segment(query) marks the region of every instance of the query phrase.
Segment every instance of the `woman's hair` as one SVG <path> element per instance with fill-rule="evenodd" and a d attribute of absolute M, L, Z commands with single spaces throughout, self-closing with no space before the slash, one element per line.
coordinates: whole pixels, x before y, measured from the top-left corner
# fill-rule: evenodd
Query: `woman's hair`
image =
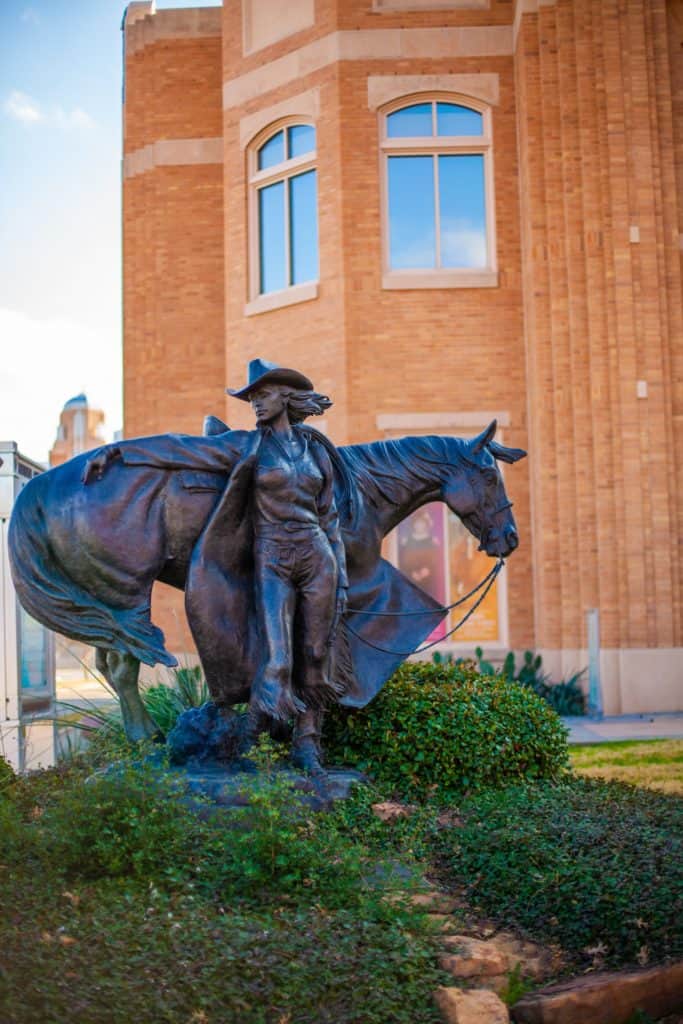
<path fill-rule="evenodd" d="M 288 417 L 291 424 L 297 424 L 303 422 L 307 417 L 323 415 L 333 404 L 328 397 L 310 390 L 293 389 L 287 393 L 283 392 L 286 396 Z"/>

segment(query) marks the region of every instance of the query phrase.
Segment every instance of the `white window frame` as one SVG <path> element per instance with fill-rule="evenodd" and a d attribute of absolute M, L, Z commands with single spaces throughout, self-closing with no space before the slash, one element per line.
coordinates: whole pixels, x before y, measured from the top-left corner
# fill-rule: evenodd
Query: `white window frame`
<path fill-rule="evenodd" d="M 262 187 L 284 181 L 311 170 L 317 170 L 317 152 L 318 136 L 317 125 L 311 117 L 292 114 L 271 123 L 256 135 L 247 148 L 249 278 L 247 303 L 244 315 L 251 315 L 317 298 L 319 281 L 320 240 L 318 234 L 318 280 L 294 285 L 288 285 L 283 289 L 266 293 L 260 293 L 260 247 L 258 193 Z M 262 170 L 258 170 L 258 152 L 268 140 L 281 131 L 286 134 L 288 128 L 299 125 L 312 126 L 316 132 L 316 148 L 309 153 L 289 159 Z M 286 242 L 286 276 L 289 281 L 291 274 L 291 249 L 289 197 L 289 186 L 287 186 L 284 207 Z"/>
<path fill-rule="evenodd" d="M 499 286 L 496 247 L 492 117 L 491 107 L 481 100 L 459 93 L 435 91 L 407 94 L 386 104 L 379 110 L 380 190 L 382 237 L 382 289 L 393 289 L 493 287 Z M 484 156 L 484 189 L 486 222 L 487 266 L 483 268 L 454 268 L 392 269 L 390 265 L 388 160 L 391 155 L 446 155 L 451 154 L 475 154 Z M 389 115 L 405 107 L 428 102 L 433 104 L 433 136 L 389 138 L 387 131 L 387 120 Z M 471 109 L 482 115 L 482 134 L 478 136 L 436 136 L 436 105 L 439 101 L 454 104 Z M 434 160 L 435 188 L 435 228 L 438 263 L 440 239 L 438 188 L 438 160 Z"/>

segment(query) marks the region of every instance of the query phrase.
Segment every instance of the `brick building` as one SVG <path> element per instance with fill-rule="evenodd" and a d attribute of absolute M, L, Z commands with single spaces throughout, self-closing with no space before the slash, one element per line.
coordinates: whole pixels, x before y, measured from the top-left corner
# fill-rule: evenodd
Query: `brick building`
<path fill-rule="evenodd" d="M 66 401 L 61 413 L 55 441 L 49 453 L 49 467 L 58 466 L 80 453 L 96 448 L 105 443 L 100 432 L 105 420 L 104 411 L 89 407 L 87 396 L 82 393 Z"/>
<path fill-rule="evenodd" d="M 556 678 L 587 665 L 585 611 L 600 609 L 604 702 L 607 713 L 683 708 L 683 598 L 680 555 L 683 526 L 683 320 L 680 261 L 683 225 L 683 2 L 678 0 L 225 0 L 222 8 L 155 11 L 151 2 L 131 3 L 126 10 L 123 179 L 125 435 L 175 430 L 196 433 L 208 411 L 237 427 L 251 426 L 250 409 L 224 396 L 224 387 L 242 382 L 248 360 L 258 355 L 304 370 L 336 402 L 323 427 L 338 444 L 416 433 L 472 434 L 496 416 L 504 443 L 529 449 L 529 458 L 508 471 L 521 539 L 497 599 L 458 648 L 536 649 Z M 393 557 L 408 564 L 426 537 L 433 548 L 432 591 L 452 600 L 468 571 L 481 572 L 468 542 L 438 508 L 392 541 Z M 178 601 L 160 593 L 156 612 L 175 650 L 187 648 Z"/>

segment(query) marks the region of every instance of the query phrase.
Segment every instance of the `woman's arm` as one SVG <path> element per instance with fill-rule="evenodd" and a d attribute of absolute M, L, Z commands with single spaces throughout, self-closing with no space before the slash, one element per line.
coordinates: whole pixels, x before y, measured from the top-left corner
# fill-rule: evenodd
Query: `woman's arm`
<path fill-rule="evenodd" d="M 198 469 L 224 473 L 229 472 L 243 453 L 249 432 L 236 430 L 210 437 L 186 435 L 168 434 L 122 441 L 99 449 L 88 459 L 82 477 L 84 483 L 101 478 L 107 467 L 114 459 L 119 458 L 126 465 L 136 466 L 143 465 L 166 469 Z"/>
<path fill-rule="evenodd" d="M 345 548 L 340 529 L 338 512 L 334 494 L 334 476 L 331 461 L 327 453 L 321 446 L 317 444 L 316 449 L 317 459 L 324 478 L 324 484 L 318 499 L 318 512 L 321 526 L 328 538 L 337 562 L 338 570 L 338 588 L 344 591 L 348 590 L 348 583 Z"/>

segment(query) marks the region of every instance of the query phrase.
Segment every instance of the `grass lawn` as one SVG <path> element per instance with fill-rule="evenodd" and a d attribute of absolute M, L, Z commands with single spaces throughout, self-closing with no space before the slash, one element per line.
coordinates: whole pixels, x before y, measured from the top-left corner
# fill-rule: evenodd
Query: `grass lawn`
<path fill-rule="evenodd" d="M 100 730 L 86 749 L 53 769 L 17 778 L 0 758 L 0 951 L 0 1024 L 233 1024 L 439 1024 L 432 992 L 453 979 L 439 967 L 440 933 L 424 911 L 404 898 L 434 881 L 458 899 L 457 931 L 464 927 L 467 908 L 531 939 L 561 947 L 566 971 L 653 964 L 683 957 L 683 742 L 621 743 L 574 749 L 571 760 L 579 773 L 611 774 L 608 780 L 567 773 L 566 732 L 535 695 L 501 680 L 434 678 L 445 669 L 429 666 L 386 687 L 371 719 L 337 723 L 337 749 L 354 748 L 340 763 L 377 765 L 376 782 L 359 788 L 330 812 L 313 815 L 273 768 L 286 751 L 264 740 L 251 754 L 271 784 L 255 786 L 248 804 L 225 815 L 192 802 L 163 771 L 158 752 L 128 747 L 114 729 Z M 385 823 L 372 811 L 375 802 L 409 797 L 406 815 Z"/>
<path fill-rule="evenodd" d="M 570 748 L 570 757 L 573 768 L 578 773 L 589 777 L 620 781 L 668 793 L 683 795 L 683 740 L 652 740 L 615 742 L 574 746 Z"/>

